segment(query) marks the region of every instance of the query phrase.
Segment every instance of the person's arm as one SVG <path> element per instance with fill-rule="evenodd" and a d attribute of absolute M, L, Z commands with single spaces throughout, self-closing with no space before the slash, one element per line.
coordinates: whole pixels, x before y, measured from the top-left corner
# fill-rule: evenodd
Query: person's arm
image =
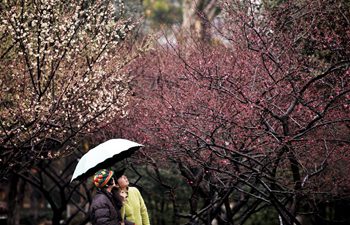
<path fill-rule="evenodd" d="M 109 207 L 107 204 L 101 204 L 93 209 L 92 210 L 91 217 L 92 215 L 92 221 L 94 225 L 115 225 L 115 221 L 112 221 L 111 218 Z"/>
<path fill-rule="evenodd" d="M 147 210 L 147 208 L 145 204 L 142 196 L 140 192 L 138 191 L 139 198 L 140 202 L 140 211 L 142 219 L 142 225 L 150 225 L 149 216 Z"/>
<path fill-rule="evenodd" d="M 124 204 L 121 210 L 122 218 L 126 220 L 127 219 L 129 221 L 136 221 L 134 215 L 133 211 L 130 205 L 128 204 Z"/>

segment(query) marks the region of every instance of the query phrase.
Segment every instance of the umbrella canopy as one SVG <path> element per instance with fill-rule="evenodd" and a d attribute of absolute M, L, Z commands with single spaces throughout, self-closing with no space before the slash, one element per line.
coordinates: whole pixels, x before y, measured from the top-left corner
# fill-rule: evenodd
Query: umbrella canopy
<path fill-rule="evenodd" d="M 117 162 L 122 160 L 130 156 L 143 145 L 137 143 L 129 140 L 123 139 L 111 139 L 101 144 L 90 150 L 85 154 L 82 157 L 79 161 L 74 171 L 71 181 L 76 180 L 81 180 L 91 176 L 96 172 L 101 169 L 106 168 L 111 166 Z"/>

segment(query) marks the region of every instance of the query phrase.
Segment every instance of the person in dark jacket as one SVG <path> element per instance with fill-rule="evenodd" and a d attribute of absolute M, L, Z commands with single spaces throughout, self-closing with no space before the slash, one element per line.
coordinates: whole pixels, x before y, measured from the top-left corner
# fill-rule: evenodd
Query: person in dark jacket
<path fill-rule="evenodd" d="M 135 224 L 124 219 L 121 215 L 121 209 L 123 205 L 123 202 L 126 198 L 126 192 L 123 192 L 117 187 L 113 177 L 114 171 L 104 169 L 97 172 L 94 176 L 93 181 L 95 185 L 98 189 L 96 194 L 93 199 L 89 210 L 90 218 L 92 225 L 135 225 Z"/>

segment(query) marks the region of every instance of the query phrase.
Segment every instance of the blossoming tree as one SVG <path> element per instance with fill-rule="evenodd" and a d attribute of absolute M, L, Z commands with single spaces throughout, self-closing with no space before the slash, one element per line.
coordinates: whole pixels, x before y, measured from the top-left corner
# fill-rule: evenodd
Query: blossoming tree
<path fill-rule="evenodd" d="M 44 1 L 5 1 L 0 4 L 0 35 L 2 43 L 0 49 L 0 84 L 1 88 L 0 105 L 0 173 L 2 178 L 11 170 L 17 172 L 41 159 L 59 157 L 73 150 L 77 137 L 97 130 L 102 126 L 109 123 L 110 118 L 122 116 L 124 106 L 128 104 L 129 77 L 120 71 L 132 58 L 133 54 L 126 55 L 127 51 L 123 51 L 123 41 L 133 27 L 132 23 L 124 19 L 117 18 L 123 8 L 123 4 L 108 0 L 86 1 L 68 1 L 46 0 Z"/>
<path fill-rule="evenodd" d="M 258 213 L 273 217 L 274 224 L 325 224 L 327 218 L 334 219 L 331 214 L 326 214 L 324 206 L 337 205 L 335 199 L 342 199 L 350 189 L 349 171 L 350 73 L 350 42 L 349 5 L 340 1 L 335 4 L 331 1 L 285 1 L 275 6 L 255 1 L 225 0 L 221 5 L 224 23 L 221 27 L 215 27 L 219 34 L 218 41 L 211 45 L 187 38 L 185 43 L 160 46 L 132 68 L 133 72 L 140 75 L 137 83 L 135 104 L 127 122 L 134 125 L 125 133 L 152 147 L 143 153 L 155 167 L 165 166 L 167 161 L 175 162 L 193 190 L 189 197 L 190 211 L 185 215 L 192 224 L 209 224 L 215 220 L 222 224 L 243 224 Z M 312 221 L 307 223 L 305 215 Z"/>

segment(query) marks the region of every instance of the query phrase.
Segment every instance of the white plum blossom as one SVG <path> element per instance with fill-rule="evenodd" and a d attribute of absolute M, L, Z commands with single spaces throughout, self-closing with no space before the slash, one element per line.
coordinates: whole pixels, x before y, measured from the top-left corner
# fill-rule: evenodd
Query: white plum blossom
<path fill-rule="evenodd" d="M 24 6 L 17 2 L 7 1 L 2 3 L 5 10 L 1 10 L 0 31 L 3 42 L 0 49 L 1 60 L 0 85 L 2 92 L 0 96 L 1 108 L 0 113 L 1 117 L 0 138 L 1 146 L 8 151 L 8 155 L 2 155 L 1 168 L 20 164 L 21 157 L 30 154 L 31 158 L 45 158 L 41 149 L 36 149 L 36 145 L 49 137 L 63 144 L 68 140 L 74 141 L 74 137 L 85 132 L 94 132 L 113 118 L 123 116 L 128 112 L 124 109 L 128 102 L 129 94 L 129 79 L 122 69 L 132 57 L 115 56 L 123 53 L 117 50 L 122 43 L 121 39 L 129 33 L 132 28 L 129 21 L 115 20 L 114 15 L 114 1 L 96 0 L 83 6 L 74 1 L 63 2 L 58 0 L 42 0 L 39 4 L 35 4 L 31 1 L 24 1 Z M 50 158 L 59 156 L 59 154 L 50 153 Z"/>

